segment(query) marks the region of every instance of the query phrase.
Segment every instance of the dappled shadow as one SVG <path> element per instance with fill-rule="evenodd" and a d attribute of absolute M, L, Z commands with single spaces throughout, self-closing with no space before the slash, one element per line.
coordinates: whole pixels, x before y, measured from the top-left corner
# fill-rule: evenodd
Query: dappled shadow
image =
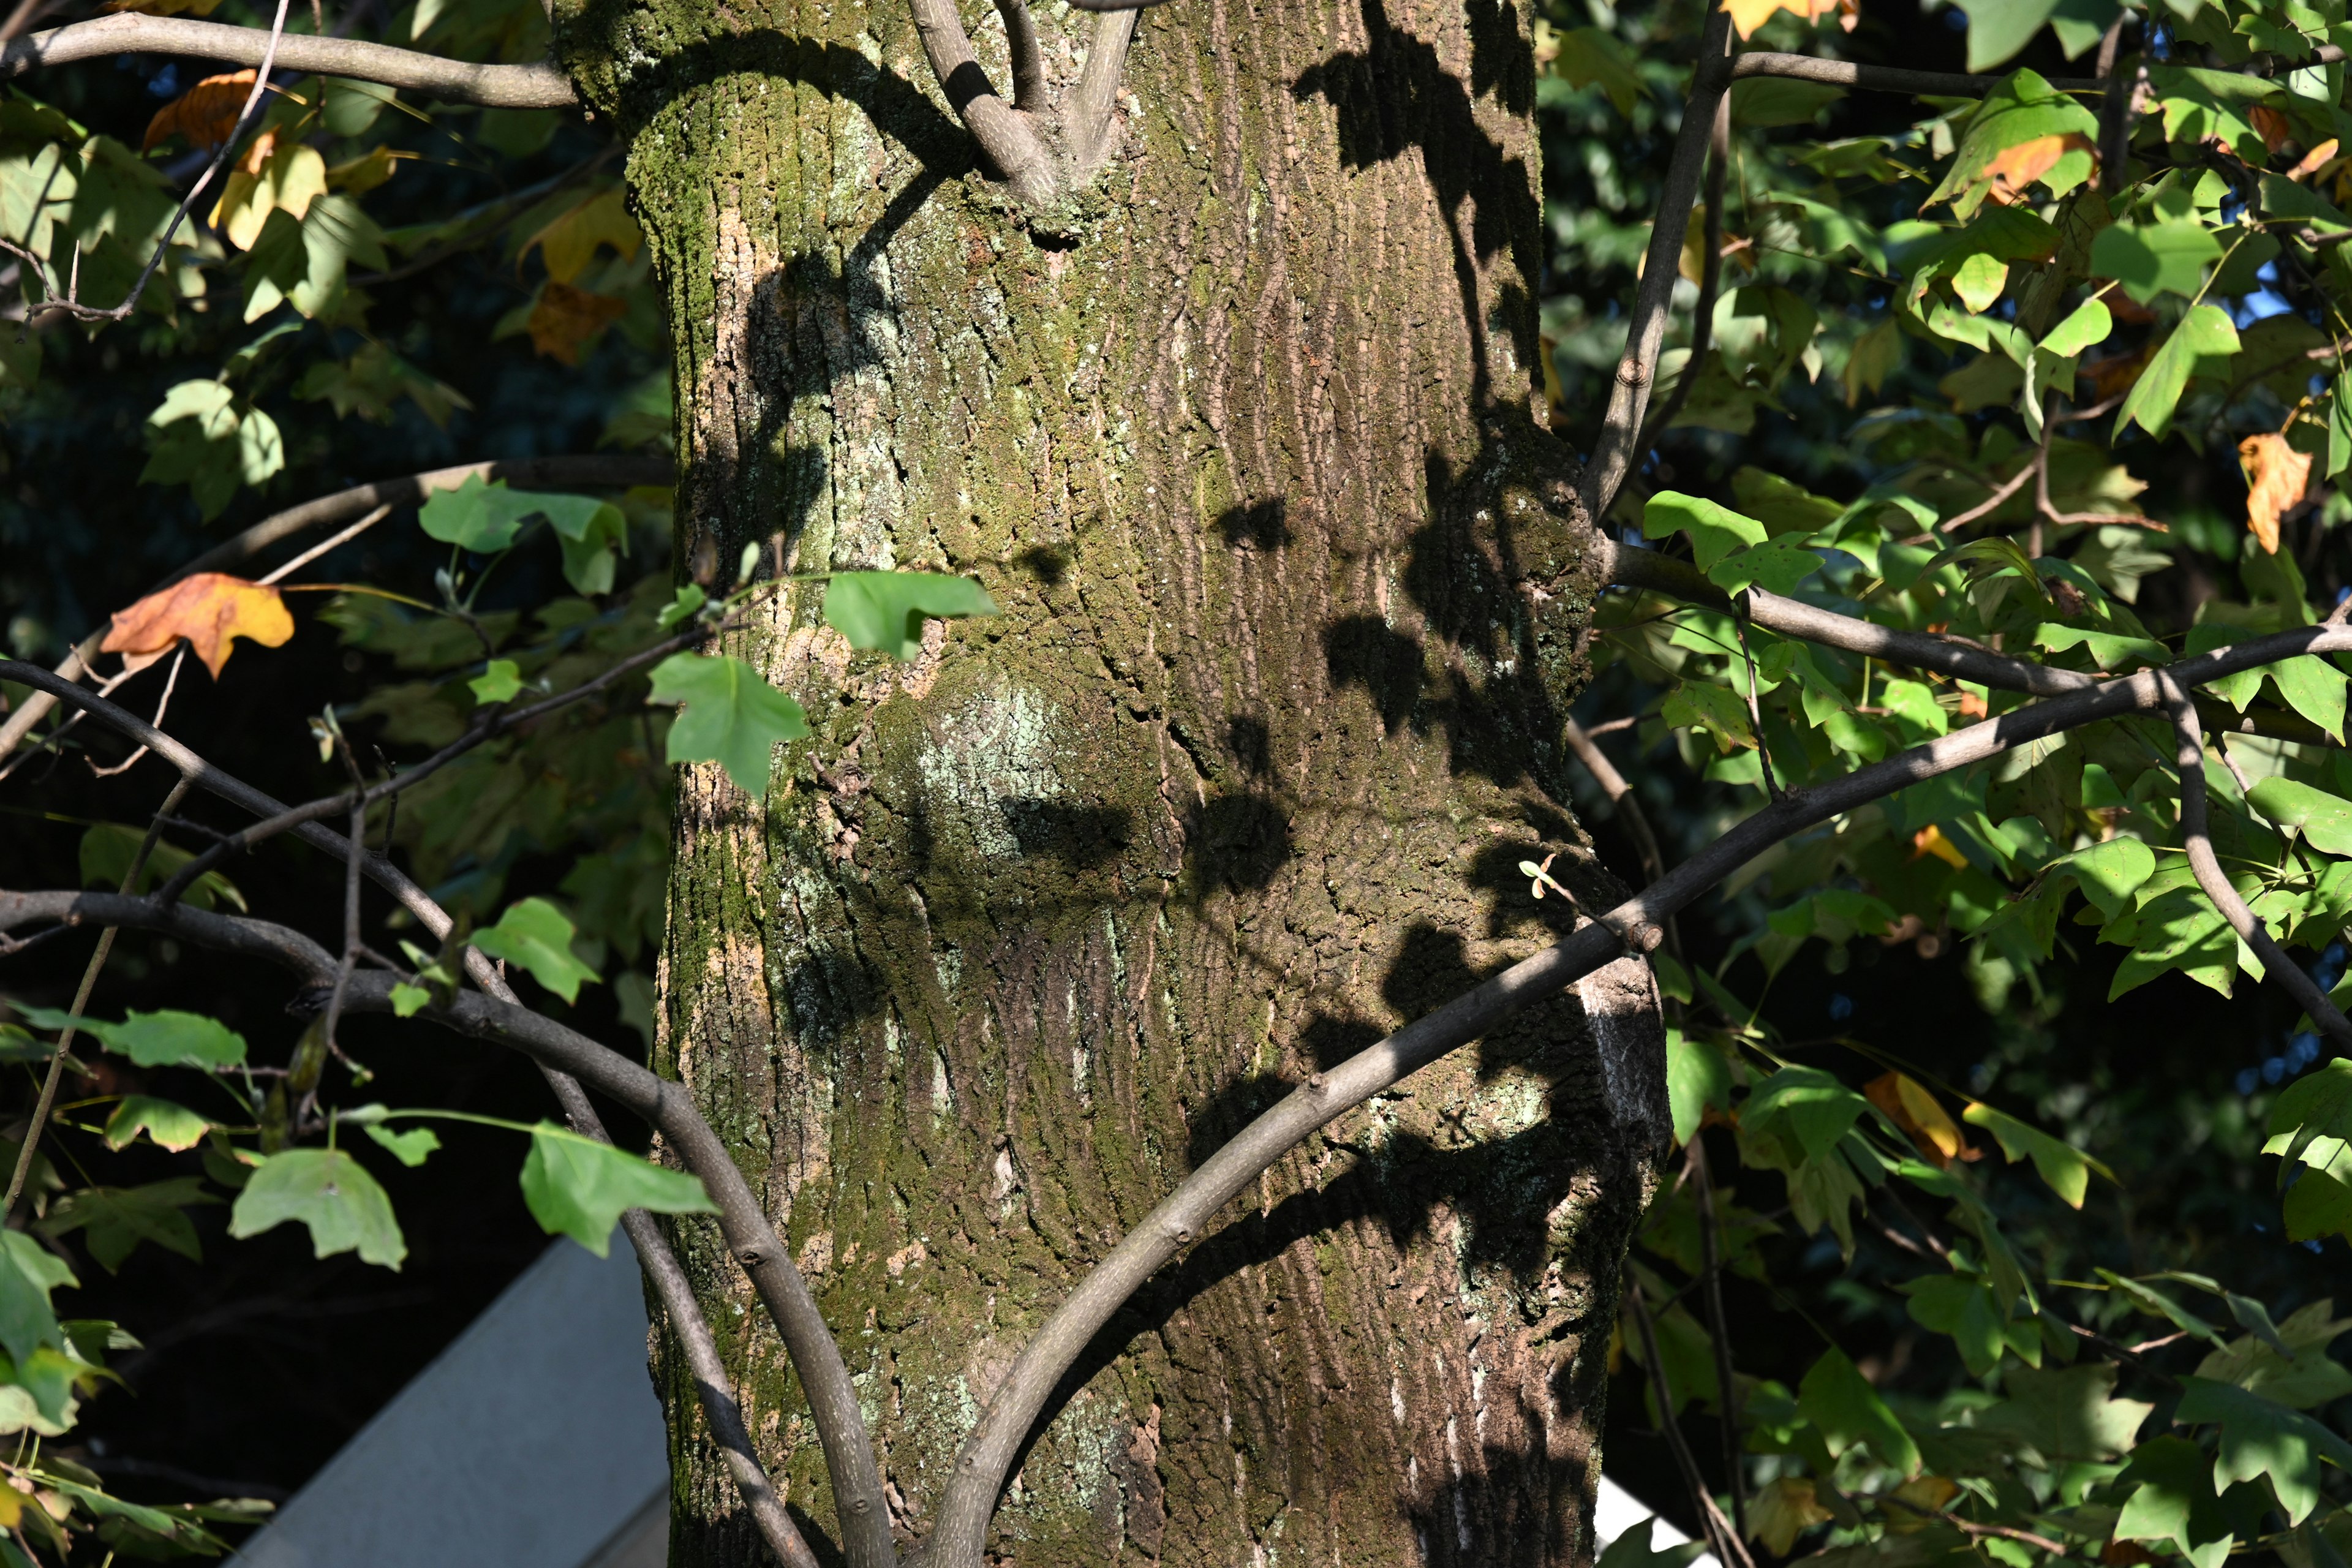
<path fill-rule="evenodd" d="M 1059 800 L 1004 798 L 997 805 L 1022 854 L 1049 855 L 1077 869 L 1097 867 L 1119 857 L 1131 835 L 1133 814 L 1127 807 L 1077 805 Z"/>

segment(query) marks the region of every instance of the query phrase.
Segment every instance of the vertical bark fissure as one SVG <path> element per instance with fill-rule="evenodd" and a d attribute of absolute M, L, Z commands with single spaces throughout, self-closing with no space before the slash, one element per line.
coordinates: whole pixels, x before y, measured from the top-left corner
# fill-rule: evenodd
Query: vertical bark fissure
<path fill-rule="evenodd" d="M 852 656 L 798 594 L 738 647 L 808 705 L 817 734 L 781 753 L 764 810 L 706 769 L 682 780 L 659 1050 L 757 1184 L 836 1331 L 876 1436 L 892 1525 L 906 1546 L 929 1536 L 957 1449 L 1014 1355 L 1084 1271 L 1221 1142 L 1295 1082 L 1555 934 L 1511 868 L 1558 848 L 1571 887 L 1614 902 L 1550 771 L 1559 706 L 1582 677 L 1567 647 L 1593 592 L 1565 456 L 1530 414 L 1538 220 L 1528 22 L 1510 6 L 1381 3 L 1249 10 L 1209 0 L 1117 19 L 1035 14 L 1049 100 L 1099 94 L 1108 153 L 1094 183 L 1038 224 L 981 169 L 902 9 L 789 4 L 755 25 L 698 0 L 601 0 L 562 14 L 562 47 L 589 100 L 618 124 L 678 336 L 681 561 L 729 573 L 744 541 L 777 541 L 796 570 L 901 564 L 978 574 L 1006 613 L 941 631 L 911 668 Z M 1654 1117 L 1614 1101 L 1606 1028 L 1569 995 L 1346 1117 L 1287 1158 L 1109 1323 L 1049 1403 L 987 1541 L 1021 1563 L 1220 1562 L 1305 1550 L 1339 1563 L 1567 1563 L 1581 1559 L 1619 1250 L 1648 1191 Z M 830 1490 L 788 1368 L 716 1237 L 673 1226 L 778 1487 L 822 1555 L 836 1542 Z M 749 1563 L 761 1552 L 664 1343 L 677 1466 L 676 1562 Z M 1132 27 L 1122 81 L 1103 55 Z"/>

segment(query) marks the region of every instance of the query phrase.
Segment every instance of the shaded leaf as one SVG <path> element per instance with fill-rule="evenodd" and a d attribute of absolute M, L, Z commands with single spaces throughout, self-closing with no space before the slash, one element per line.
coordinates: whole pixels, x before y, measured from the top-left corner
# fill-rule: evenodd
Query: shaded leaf
<path fill-rule="evenodd" d="M 290 1221 L 302 1223 L 310 1232 L 315 1256 L 321 1258 L 356 1249 L 362 1260 L 397 1270 L 405 1256 L 405 1245 L 386 1194 L 374 1178 L 348 1153 L 340 1150 L 292 1149 L 265 1157 L 234 1203 L 229 1230 L 232 1237 L 246 1238 Z"/>
<path fill-rule="evenodd" d="M 104 1141 L 110 1149 L 121 1150 L 143 1132 L 154 1145 L 173 1152 L 184 1152 L 196 1146 L 215 1123 L 196 1112 L 171 1100 L 132 1094 L 121 1100 L 104 1126 Z"/>
<path fill-rule="evenodd" d="M 469 940 L 485 955 L 520 966 L 547 989 L 569 1003 L 575 1002 L 581 984 L 599 981 L 595 971 L 578 958 L 572 949 L 577 930 L 558 908 L 541 898 L 529 898 L 509 906 L 496 924 L 475 931 Z"/>

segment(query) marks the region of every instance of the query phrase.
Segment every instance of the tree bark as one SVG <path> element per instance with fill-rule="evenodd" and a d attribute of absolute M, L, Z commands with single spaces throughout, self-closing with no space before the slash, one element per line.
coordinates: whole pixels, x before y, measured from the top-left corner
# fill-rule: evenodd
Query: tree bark
<path fill-rule="evenodd" d="M 855 655 L 821 623 L 819 588 L 795 589 L 739 648 L 808 705 L 816 735 L 781 752 L 764 809 L 709 766 L 681 774 L 657 1065 L 686 1081 L 777 1215 L 859 1378 L 902 1544 L 919 1542 L 978 1404 L 1074 1279 L 1194 1163 L 1288 1085 L 1551 938 L 1574 912 L 1531 898 L 1517 863 L 1546 856 L 1586 903 L 1612 892 L 1567 809 L 1555 742 L 1596 586 L 1568 453 L 1538 423 L 1534 71 L 1526 15 L 1506 4 L 1182 0 L 1141 19 L 1103 174 L 1051 215 L 1024 214 L 976 163 L 894 0 L 786 0 L 756 16 L 702 0 L 576 0 L 558 11 L 560 47 L 585 100 L 617 126 L 675 324 L 681 563 L 725 579 L 752 541 L 767 572 L 904 566 L 975 574 L 1004 614 L 929 630 L 913 664 Z M 1135 1301 L 1070 1379 L 996 1520 L 993 1549 L 1019 1564 L 1582 1563 L 1619 1259 L 1651 1184 L 1665 1119 L 1654 991 L 1630 961 L 1334 1125 Z M 817 1447 L 772 1331 L 713 1229 L 676 1226 L 767 1459 L 824 1555 L 832 1512 Z M 678 1567 L 763 1562 L 668 1342 L 654 1353 L 671 1422 Z M 1049 95 L 1071 91 L 1088 19 L 1039 14 Z M 1002 24 L 976 27 L 982 61 L 1009 88 Z"/>

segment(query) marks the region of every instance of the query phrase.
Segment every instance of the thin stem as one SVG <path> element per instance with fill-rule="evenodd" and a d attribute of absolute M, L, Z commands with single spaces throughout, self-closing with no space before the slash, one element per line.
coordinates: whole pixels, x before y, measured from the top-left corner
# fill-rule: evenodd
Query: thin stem
<path fill-rule="evenodd" d="M 1990 513 L 2010 499 L 2042 469 L 2039 457 L 1997 488 L 1985 500 L 1938 524 L 1939 531 L 1952 532 Z"/>
<path fill-rule="evenodd" d="M 159 699 L 152 721 L 158 727 L 163 722 L 184 658 L 186 649 L 184 644 L 174 650 L 172 662 L 167 671 L 165 687 Z M 90 763 L 93 777 L 111 777 L 126 772 L 149 753 L 147 748 L 142 747 L 135 750 L 122 763 L 101 768 Z"/>
<path fill-rule="evenodd" d="M 1664 861 L 1656 836 L 1629 782 L 1614 766 L 1594 737 L 1628 725 L 1632 721 L 1612 721 L 1587 731 L 1571 715 L 1563 721 L 1562 740 L 1601 787 L 1634 841 L 1645 881 L 1654 881 L 1664 873 Z M 1677 922 L 1670 916 L 1664 923 L 1669 950 L 1679 959 L 1681 952 Z"/>
<path fill-rule="evenodd" d="M 1748 619 L 1744 610 L 1746 600 L 1735 599 L 1733 622 L 1748 679 L 1745 698 L 1752 732 L 1758 749 L 1760 773 L 1769 798 L 1778 801 L 1784 792 L 1776 777 L 1761 718 L 1758 672 L 1748 635 Z"/>
<path fill-rule="evenodd" d="M 1699 1215 L 1703 1266 L 1701 1282 L 1718 1385 L 1721 1446 L 1736 1535 L 1745 1541 L 1748 1530 L 1738 1426 L 1740 1408 L 1729 1348 L 1727 1319 L 1723 1301 L 1720 1225 L 1714 1184 L 1702 1135 L 1695 1131 L 1687 1148 L 1686 1159 Z"/>
<path fill-rule="evenodd" d="M 56 1095 L 77 1029 L 71 1022 L 61 1033 L 53 1053 L 4 1197 L 0 1197 L 0 1226 L 12 1215 L 26 1184 L 43 1130 L 54 1106 Z M 163 823 L 192 786 L 184 774 L 175 783 L 157 810 L 119 889 L 124 896 L 133 892 L 159 839 Z M 68 1012 L 77 1022 L 84 1014 L 96 982 L 108 959 L 118 928 L 109 925 L 102 930 Z"/>
<path fill-rule="evenodd" d="M 1693 1500 L 1703 1531 L 1708 1536 L 1724 1568 L 1755 1568 L 1742 1540 L 1724 1518 L 1705 1483 L 1675 1415 L 1671 1389 L 1658 1349 L 1654 1324 L 1637 1281 L 1629 1269 L 1622 1279 L 1622 1292 L 1636 1326 L 1662 1430 Z"/>

